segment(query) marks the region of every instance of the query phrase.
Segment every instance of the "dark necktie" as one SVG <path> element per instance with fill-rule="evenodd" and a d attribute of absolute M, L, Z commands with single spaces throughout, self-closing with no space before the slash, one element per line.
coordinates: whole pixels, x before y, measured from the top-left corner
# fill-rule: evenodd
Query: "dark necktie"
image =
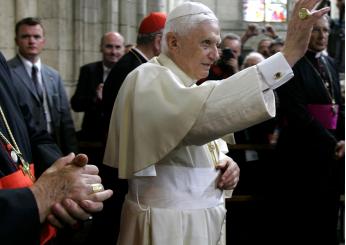
<path fill-rule="evenodd" d="M 32 67 L 32 79 L 36 89 L 36 91 L 41 103 L 43 103 L 43 92 L 42 87 L 39 82 L 38 77 L 38 69 L 34 64 Z"/>

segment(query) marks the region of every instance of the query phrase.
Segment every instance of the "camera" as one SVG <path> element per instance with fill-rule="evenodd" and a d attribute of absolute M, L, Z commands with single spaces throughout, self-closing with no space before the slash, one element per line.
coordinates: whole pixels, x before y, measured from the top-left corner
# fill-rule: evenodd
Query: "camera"
<path fill-rule="evenodd" d="M 227 49 L 223 49 L 222 52 L 222 56 L 221 58 L 225 61 L 226 61 L 232 58 L 236 58 L 235 57 L 232 50 L 228 48 Z"/>

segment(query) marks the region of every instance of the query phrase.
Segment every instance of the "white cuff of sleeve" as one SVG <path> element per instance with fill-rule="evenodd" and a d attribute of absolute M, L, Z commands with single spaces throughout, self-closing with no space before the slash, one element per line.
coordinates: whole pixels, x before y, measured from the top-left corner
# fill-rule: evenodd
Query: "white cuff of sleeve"
<path fill-rule="evenodd" d="M 263 78 L 263 91 L 267 89 L 275 89 L 282 85 L 292 78 L 294 76 L 293 72 L 291 68 L 282 54 L 282 53 L 279 52 L 257 64 L 257 67 Z"/>

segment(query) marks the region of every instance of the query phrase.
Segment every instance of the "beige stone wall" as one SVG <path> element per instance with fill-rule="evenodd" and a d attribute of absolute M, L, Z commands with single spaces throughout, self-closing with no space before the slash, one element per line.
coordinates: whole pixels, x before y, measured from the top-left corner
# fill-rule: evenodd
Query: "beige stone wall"
<path fill-rule="evenodd" d="M 138 24 L 143 17 L 151 11 L 163 11 L 167 12 L 185 0 L 58 0 L 0 0 L 0 49 L 4 54 L 7 59 L 11 58 L 15 55 L 14 34 L 14 29 L 15 23 L 23 17 L 34 16 L 42 18 L 46 33 L 47 43 L 42 55 L 42 61 L 58 70 L 64 80 L 67 93 L 71 97 L 75 89 L 79 73 L 79 67 L 84 64 L 99 60 L 101 56 L 99 52 L 99 44 L 100 38 L 105 31 L 118 31 L 122 33 L 128 43 L 135 43 Z M 242 34 L 247 25 L 241 21 L 242 16 L 241 11 L 241 0 L 201 0 L 199 1 L 209 6 L 218 16 L 223 33 L 231 31 Z M 83 114 L 79 113 L 73 113 L 73 117 L 75 121 L 76 128 L 79 128 Z M 247 45 L 251 45 L 257 41 L 255 39 Z M 280 31 L 285 29 L 280 27 Z"/>

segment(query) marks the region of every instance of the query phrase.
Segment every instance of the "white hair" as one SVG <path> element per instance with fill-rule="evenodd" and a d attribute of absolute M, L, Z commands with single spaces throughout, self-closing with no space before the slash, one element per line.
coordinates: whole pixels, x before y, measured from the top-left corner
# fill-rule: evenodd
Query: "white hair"
<path fill-rule="evenodd" d="M 242 69 L 249 67 L 250 66 L 246 63 L 251 59 L 256 61 L 256 63 L 260 63 L 261 61 L 265 60 L 264 56 L 261 53 L 257 52 L 253 51 L 255 52 L 250 52 L 244 59 L 242 66 Z"/>

